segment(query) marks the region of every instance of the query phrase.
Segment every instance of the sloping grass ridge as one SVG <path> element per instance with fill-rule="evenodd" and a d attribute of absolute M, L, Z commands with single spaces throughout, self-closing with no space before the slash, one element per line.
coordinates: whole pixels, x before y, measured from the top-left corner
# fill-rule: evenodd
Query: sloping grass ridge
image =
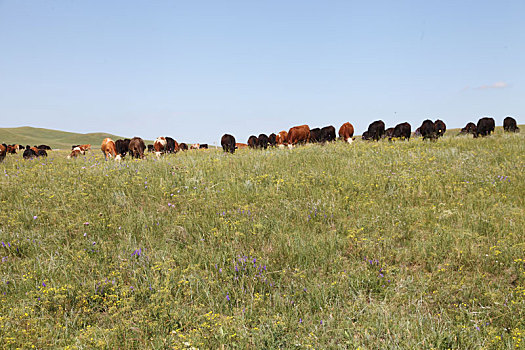
<path fill-rule="evenodd" d="M 0 142 L 9 144 L 36 145 L 45 144 L 54 149 L 71 149 L 71 145 L 82 144 L 92 144 L 94 148 L 99 148 L 100 145 L 103 139 L 108 137 L 114 140 L 120 139 L 121 137 L 106 133 L 90 133 L 84 134 L 41 128 L 25 126 L 26 127 L 6 128 L 0 128 Z"/>
<path fill-rule="evenodd" d="M 231 155 L 215 150 L 182 152 L 157 160 L 150 156 L 144 161 L 105 162 L 99 150 L 75 160 L 65 160 L 66 152 L 51 152 L 49 158 L 30 161 L 9 154 L 0 166 L 0 341 L 5 347 L 70 348 L 232 348 L 331 348 L 497 349 L 522 347 L 525 328 L 525 135 L 499 133 L 488 138 L 446 137 L 436 142 L 423 141 L 312 145 L 292 149 L 240 150 Z"/>

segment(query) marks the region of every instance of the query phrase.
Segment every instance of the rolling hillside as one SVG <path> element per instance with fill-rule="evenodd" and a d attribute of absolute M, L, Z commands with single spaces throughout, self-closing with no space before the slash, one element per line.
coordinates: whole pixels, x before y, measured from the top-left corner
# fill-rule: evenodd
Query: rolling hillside
<path fill-rule="evenodd" d="M 115 140 L 123 137 L 118 136 L 105 133 L 90 133 L 84 134 L 48 129 L 42 128 L 27 127 L 7 128 L 0 128 L 0 143 L 4 143 L 11 144 L 16 143 L 24 145 L 28 144 L 31 145 L 47 144 L 54 149 L 70 149 L 71 145 L 76 144 L 88 144 L 99 145 L 104 138 L 109 137 Z"/>

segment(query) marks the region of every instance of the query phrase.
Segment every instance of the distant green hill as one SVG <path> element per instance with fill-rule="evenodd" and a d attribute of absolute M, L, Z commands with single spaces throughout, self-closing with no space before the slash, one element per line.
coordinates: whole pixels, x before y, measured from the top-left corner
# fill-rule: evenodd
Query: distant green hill
<path fill-rule="evenodd" d="M 76 144 L 85 144 L 100 145 L 103 139 L 109 137 L 115 140 L 123 137 L 105 133 L 91 133 L 83 134 L 42 128 L 26 127 L 6 128 L 0 128 L 0 143 L 30 145 L 37 145 L 44 144 L 48 145 L 54 149 L 70 149 L 71 145 Z"/>

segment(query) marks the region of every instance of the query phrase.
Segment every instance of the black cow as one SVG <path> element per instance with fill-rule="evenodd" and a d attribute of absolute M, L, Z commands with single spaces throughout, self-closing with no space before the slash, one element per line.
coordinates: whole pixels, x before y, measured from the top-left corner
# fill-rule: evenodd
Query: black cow
<path fill-rule="evenodd" d="M 336 140 L 336 136 L 335 127 L 330 125 L 330 126 L 323 127 L 321 130 L 320 137 L 320 141 L 324 143 L 325 142 L 331 142 Z"/>
<path fill-rule="evenodd" d="M 370 124 L 367 131 L 368 131 L 369 138 L 373 140 L 378 141 L 382 138 L 382 136 L 385 132 L 385 125 L 383 121 L 379 120 Z"/>
<path fill-rule="evenodd" d="M 37 153 L 36 151 L 37 156 L 42 157 L 47 157 L 48 155 L 45 149 L 38 149 Z"/>
<path fill-rule="evenodd" d="M 123 139 L 125 140 L 120 139 L 115 141 L 115 147 L 117 155 L 120 155 L 123 159 L 129 151 L 129 149 L 130 139 Z"/>
<path fill-rule="evenodd" d="M 477 136 L 481 135 L 482 136 L 490 136 L 490 134 L 494 132 L 495 128 L 495 121 L 493 118 L 489 117 L 484 117 L 480 119 L 479 120 L 477 124 Z"/>
<path fill-rule="evenodd" d="M 179 149 L 182 151 L 187 151 L 188 149 L 188 145 L 185 143 L 180 143 L 179 145 Z"/>
<path fill-rule="evenodd" d="M 321 129 L 319 128 L 312 128 L 314 129 L 310 129 L 310 135 L 309 142 L 312 143 L 316 143 L 321 141 Z"/>
<path fill-rule="evenodd" d="M 50 146 L 46 145 L 40 145 L 36 148 L 44 150 L 52 150 L 52 148 Z"/>
<path fill-rule="evenodd" d="M 507 116 L 509 117 L 504 118 L 503 124 L 503 128 L 505 132 L 519 132 L 520 130 L 515 119 L 513 117 Z"/>
<path fill-rule="evenodd" d="M 411 125 L 407 122 L 406 122 L 396 125 L 393 131 L 392 137 L 389 138 L 390 141 L 392 138 L 396 138 L 410 140 L 411 132 Z"/>
<path fill-rule="evenodd" d="M 31 149 L 32 148 L 28 145 L 27 144 L 26 148 L 23 153 L 23 158 L 26 159 L 31 159 L 35 157 L 37 157 L 37 155 L 35 151 Z"/>
<path fill-rule="evenodd" d="M 273 133 L 269 135 L 269 144 L 271 147 L 275 147 L 277 144 L 277 135 L 274 133 Z"/>
<path fill-rule="evenodd" d="M 155 152 L 154 145 L 152 144 L 148 144 L 147 147 L 148 152 Z"/>
<path fill-rule="evenodd" d="M 423 140 L 428 139 L 437 139 L 434 122 L 431 122 L 433 121 L 426 119 L 428 120 L 423 121 L 422 125 L 420 126 L 419 130 L 423 139 Z"/>
<path fill-rule="evenodd" d="M 442 137 L 446 131 L 446 127 L 445 123 L 441 120 L 439 120 L 439 119 L 435 121 L 434 125 L 436 136 L 437 137 Z"/>
<path fill-rule="evenodd" d="M 366 132 L 363 132 L 362 136 L 362 140 L 371 140 L 371 138 L 368 131 L 364 131 Z"/>
<path fill-rule="evenodd" d="M 384 133 L 383 138 L 388 137 L 389 139 L 390 140 L 393 136 L 394 132 L 394 128 L 392 126 L 391 128 L 387 128 L 385 131 L 385 135 Z"/>
<path fill-rule="evenodd" d="M 169 153 L 176 153 L 178 150 L 175 145 L 175 141 L 173 138 L 169 137 L 165 137 L 166 141 L 166 152 Z"/>
<path fill-rule="evenodd" d="M 477 127 L 475 123 L 471 122 L 469 122 L 465 127 L 461 129 L 460 134 L 473 134 L 474 137 L 477 137 Z"/>
<path fill-rule="evenodd" d="M 235 151 L 235 146 L 236 142 L 235 137 L 229 134 L 224 134 L 221 139 L 221 145 L 223 149 L 224 152 L 229 152 L 233 154 Z"/>
<path fill-rule="evenodd" d="M 269 139 L 267 135 L 265 134 L 260 134 L 257 139 L 257 144 L 258 148 L 260 148 L 267 149 L 269 141 Z"/>
<path fill-rule="evenodd" d="M 143 159 L 144 157 L 144 152 L 146 148 L 145 144 L 142 138 L 138 137 L 133 137 L 129 142 L 128 147 L 129 153 L 132 159 L 133 158 L 138 158 Z"/>
<path fill-rule="evenodd" d="M 208 144 L 200 144 L 199 147 L 199 149 L 208 149 Z"/>
<path fill-rule="evenodd" d="M 252 135 L 251 135 L 248 140 L 247 143 L 250 148 L 256 148 L 257 146 L 258 140 L 256 136 Z"/>

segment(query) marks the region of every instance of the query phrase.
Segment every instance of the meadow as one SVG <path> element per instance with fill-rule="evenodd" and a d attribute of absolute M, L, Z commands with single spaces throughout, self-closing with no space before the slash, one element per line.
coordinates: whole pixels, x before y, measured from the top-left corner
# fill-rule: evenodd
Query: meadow
<path fill-rule="evenodd" d="M 239 150 L 232 155 L 218 150 L 191 151 L 156 159 L 150 154 L 146 160 L 105 161 L 98 147 L 84 157 L 67 161 L 67 151 L 52 151 L 47 159 L 23 160 L 21 155 L 8 155 L 0 167 L 0 345 L 5 348 L 127 349 L 238 348 L 483 349 L 525 348 L 525 134 L 502 134 L 500 129 L 494 136 L 476 139 L 447 135 L 436 142 L 364 142 L 311 145 L 291 149 Z"/>

